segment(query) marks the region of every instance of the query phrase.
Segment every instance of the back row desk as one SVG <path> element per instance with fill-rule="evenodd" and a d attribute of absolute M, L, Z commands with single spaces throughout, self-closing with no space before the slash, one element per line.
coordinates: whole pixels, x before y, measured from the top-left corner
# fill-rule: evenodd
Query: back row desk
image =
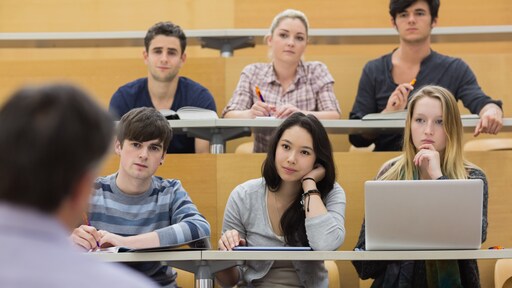
<path fill-rule="evenodd" d="M 213 154 L 220 154 L 225 152 L 225 147 L 226 141 L 246 136 L 250 136 L 253 129 L 262 128 L 274 128 L 280 125 L 283 120 L 271 118 L 269 119 L 208 119 L 186 120 L 169 120 L 169 123 L 176 133 L 184 133 L 192 137 L 196 137 L 210 141 L 210 152 Z M 320 120 L 328 133 L 339 134 L 385 133 L 395 133 L 404 130 L 405 120 Z M 463 118 L 462 123 L 464 128 L 464 132 L 469 133 L 473 132 L 479 120 L 474 118 Z M 504 118 L 502 132 L 512 132 L 512 118 Z"/>
<path fill-rule="evenodd" d="M 155 261 L 162 261 L 167 263 L 171 266 L 194 273 L 195 277 L 196 287 L 207 288 L 213 287 L 214 279 L 214 273 L 219 271 L 242 263 L 246 260 L 292 260 L 311 261 L 318 260 L 322 261 L 327 260 L 339 260 L 343 261 L 366 260 L 428 260 L 467 259 L 495 259 L 512 258 L 512 249 L 504 249 L 500 250 L 448 250 L 426 251 L 223 251 L 209 250 L 158 252 L 130 253 L 99 253 L 93 255 L 103 261 L 116 262 Z"/>

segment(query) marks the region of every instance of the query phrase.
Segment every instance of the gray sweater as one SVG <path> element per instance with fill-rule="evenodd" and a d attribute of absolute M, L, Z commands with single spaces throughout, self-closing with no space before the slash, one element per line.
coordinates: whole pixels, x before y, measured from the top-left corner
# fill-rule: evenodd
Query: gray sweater
<path fill-rule="evenodd" d="M 230 195 L 225 209 L 223 225 L 223 232 L 233 229 L 238 231 L 247 242 L 247 246 L 285 246 L 285 243 L 276 236 L 269 221 L 265 198 L 266 184 L 264 178 L 258 178 L 246 182 L 237 186 Z M 312 250 L 325 250 L 330 251 L 338 249 L 344 241 L 345 235 L 344 219 L 346 199 L 344 191 L 336 182 L 333 188 L 324 200 L 328 213 L 316 217 L 306 218 L 305 223 L 307 236 Z M 328 287 L 328 277 L 323 261 L 292 261 L 300 280 L 305 287 Z M 272 266 L 274 261 L 267 261 L 247 261 L 242 269 L 243 273 L 243 282 L 250 287 L 251 280 L 264 278 Z"/>

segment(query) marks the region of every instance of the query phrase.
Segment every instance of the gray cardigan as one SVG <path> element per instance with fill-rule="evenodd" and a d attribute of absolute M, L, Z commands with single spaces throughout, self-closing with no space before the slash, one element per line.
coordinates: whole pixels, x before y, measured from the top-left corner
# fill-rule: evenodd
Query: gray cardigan
<path fill-rule="evenodd" d="M 222 232 L 233 229 L 238 231 L 247 242 L 247 246 L 285 246 L 284 242 L 277 238 L 269 222 L 265 198 L 266 184 L 264 178 L 258 178 L 246 182 L 237 186 L 230 195 L 225 210 Z M 324 200 L 328 213 L 316 217 L 306 218 L 305 224 L 307 236 L 312 249 L 330 251 L 338 249 L 344 241 L 345 235 L 344 219 L 346 199 L 344 191 L 336 182 L 334 187 Z M 300 280 L 305 287 L 328 287 L 328 277 L 323 261 L 292 261 Z M 243 282 L 250 287 L 251 280 L 264 278 L 272 266 L 274 261 L 267 261 L 247 261 L 241 270 L 243 275 Z"/>

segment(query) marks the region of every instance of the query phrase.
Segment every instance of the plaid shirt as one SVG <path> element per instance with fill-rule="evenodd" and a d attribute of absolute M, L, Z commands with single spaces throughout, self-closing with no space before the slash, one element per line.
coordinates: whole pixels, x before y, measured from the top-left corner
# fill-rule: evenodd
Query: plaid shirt
<path fill-rule="evenodd" d="M 249 110 L 256 101 L 260 101 L 255 91 L 256 84 L 259 87 L 266 103 L 275 105 L 277 107 L 286 104 L 290 104 L 303 111 L 336 111 L 341 114 L 338 102 L 334 93 L 333 88 L 334 80 L 324 63 L 318 62 L 301 62 L 299 64 L 294 82 L 288 87 L 287 91 L 282 91 L 282 87 L 275 74 L 272 63 L 257 63 L 246 66 L 242 72 L 240 79 L 231 99 L 222 113 L 223 117 L 228 111 Z M 255 129 L 254 133 L 255 139 L 254 148 L 254 152 L 267 152 L 269 143 L 273 129 Z"/>

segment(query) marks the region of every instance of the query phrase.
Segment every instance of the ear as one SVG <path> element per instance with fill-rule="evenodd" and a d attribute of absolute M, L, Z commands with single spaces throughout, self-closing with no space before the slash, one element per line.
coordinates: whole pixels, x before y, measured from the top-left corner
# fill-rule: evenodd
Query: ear
<path fill-rule="evenodd" d="M 265 38 L 266 42 L 268 46 L 271 46 L 272 42 L 271 44 L 273 37 L 272 39 L 272 35 L 267 35 Z"/>
<path fill-rule="evenodd" d="M 147 66 L 148 63 L 148 52 L 144 49 L 142 53 L 144 62 Z"/>
<path fill-rule="evenodd" d="M 391 17 L 390 20 L 391 24 L 393 28 L 397 29 L 395 18 Z"/>
<path fill-rule="evenodd" d="M 436 18 L 438 17 L 434 18 L 432 22 L 431 27 L 432 28 L 436 27 L 438 23 L 438 18 Z"/>
<path fill-rule="evenodd" d="M 165 150 L 162 156 L 160 161 L 160 165 L 162 165 L 164 162 L 166 154 L 166 152 Z"/>
<path fill-rule="evenodd" d="M 115 153 L 118 155 L 120 155 L 122 149 L 120 141 L 116 139 L 115 142 Z"/>
<path fill-rule="evenodd" d="M 186 61 L 187 57 L 187 56 L 186 52 L 185 52 L 181 55 L 181 60 L 183 65 Z"/>

